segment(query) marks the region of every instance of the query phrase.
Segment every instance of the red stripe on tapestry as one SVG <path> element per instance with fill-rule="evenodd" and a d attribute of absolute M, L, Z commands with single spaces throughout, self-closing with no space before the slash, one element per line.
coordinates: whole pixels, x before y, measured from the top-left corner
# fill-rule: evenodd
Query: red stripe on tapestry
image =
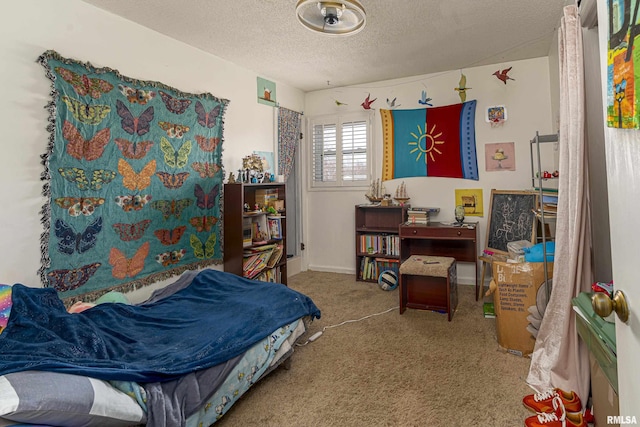
<path fill-rule="evenodd" d="M 449 106 L 431 109 L 426 109 L 427 113 L 427 154 L 427 176 L 434 176 L 458 178 L 462 177 L 460 142 L 461 111 L 463 104 L 455 104 Z"/>

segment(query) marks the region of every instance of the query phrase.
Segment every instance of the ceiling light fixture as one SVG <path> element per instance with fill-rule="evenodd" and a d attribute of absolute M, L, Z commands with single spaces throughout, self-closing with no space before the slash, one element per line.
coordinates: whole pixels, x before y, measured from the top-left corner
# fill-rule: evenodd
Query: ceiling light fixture
<path fill-rule="evenodd" d="M 298 0 L 296 7 L 296 14 L 299 21 L 303 26 L 310 30 L 324 34 L 337 36 L 354 34 L 359 32 L 366 26 L 366 14 L 364 9 L 358 1 L 354 0 L 324 1 L 310 0 Z"/>

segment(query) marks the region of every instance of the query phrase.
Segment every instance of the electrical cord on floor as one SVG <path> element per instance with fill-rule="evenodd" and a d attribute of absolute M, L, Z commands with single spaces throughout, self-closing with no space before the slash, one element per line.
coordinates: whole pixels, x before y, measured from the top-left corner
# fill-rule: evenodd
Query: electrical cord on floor
<path fill-rule="evenodd" d="M 338 327 L 349 323 L 353 323 L 357 322 L 376 316 L 384 314 L 399 309 L 399 306 L 396 306 L 381 312 L 371 314 L 358 319 L 347 320 L 337 324 L 325 326 L 319 331 L 310 336 L 304 343 L 296 343 L 296 346 L 304 346 L 316 340 L 328 329 Z"/>

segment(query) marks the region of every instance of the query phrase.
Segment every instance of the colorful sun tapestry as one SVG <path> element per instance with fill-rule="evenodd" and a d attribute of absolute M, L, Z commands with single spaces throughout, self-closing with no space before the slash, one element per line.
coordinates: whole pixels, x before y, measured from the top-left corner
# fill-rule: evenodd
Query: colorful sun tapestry
<path fill-rule="evenodd" d="M 43 233 L 40 275 L 44 286 L 55 288 L 64 299 L 92 301 L 109 290 L 129 291 L 192 269 L 222 263 L 221 238 L 221 214 L 223 118 L 229 101 L 207 94 L 188 94 L 160 83 L 129 78 L 110 68 L 95 68 L 90 64 L 64 58 L 54 51 L 47 51 L 38 58 L 52 84 L 49 125 L 49 144 L 43 158 L 43 193 L 48 199 L 42 211 Z"/>
<path fill-rule="evenodd" d="M 383 135 L 383 165 L 382 180 L 398 178 L 422 176 L 458 178 L 478 180 L 475 132 L 475 120 L 476 100 L 458 104 L 431 108 L 404 110 L 380 110 Z"/>

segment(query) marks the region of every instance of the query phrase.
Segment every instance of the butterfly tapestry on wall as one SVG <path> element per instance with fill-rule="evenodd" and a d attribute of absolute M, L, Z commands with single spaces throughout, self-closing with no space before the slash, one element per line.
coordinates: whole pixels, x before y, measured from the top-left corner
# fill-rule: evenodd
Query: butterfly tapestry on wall
<path fill-rule="evenodd" d="M 162 99 L 167 109 L 171 112 L 175 114 L 180 114 L 184 113 L 191 103 L 192 101 L 188 99 L 179 99 L 170 95 L 163 91 L 159 91 Z"/>
<path fill-rule="evenodd" d="M 119 223 L 113 224 L 113 229 L 118 235 L 121 240 L 127 242 L 141 239 L 143 237 L 146 230 L 151 223 L 151 220 L 147 219 L 135 223 L 129 224 Z"/>
<path fill-rule="evenodd" d="M 60 197 L 55 199 L 54 200 L 55 204 L 61 208 L 67 210 L 68 214 L 74 217 L 81 215 L 89 216 L 93 214 L 96 208 L 104 204 L 105 200 L 104 198 L 94 197 Z"/>
<path fill-rule="evenodd" d="M 110 128 L 104 128 L 97 132 L 88 139 L 84 138 L 76 127 L 70 122 L 65 120 L 62 132 L 64 138 L 67 142 L 66 150 L 68 154 L 78 160 L 85 160 L 89 161 L 96 160 L 101 157 L 107 144 L 110 142 Z"/>
<path fill-rule="evenodd" d="M 137 103 L 143 105 L 150 101 L 155 95 L 155 91 L 148 90 L 136 89 L 119 83 L 118 87 L 120 91 L 127 99 L 131 103 Z"/>
<path fill-rule="evenodd" d="M 222 263 L 221 236 L 221 186 L 224 175 L 222 168 L 223 120 L 228 101 L 207 93 L 195 94 L 185 93 L 158 82 L 128 78 L 109 68 L 95 68 L 91 64 L 65 58 L 53 51 L 47 51 L 38 58 L 52 84 L 51 101 L 48 105 L 51 134 L 47 151 L 44 155 L 43 191 L 48 201 L 42 210 L 42 263 L 39 273 L 44 286 L 52 287 L 70 302 L 81 299 L 89 302 L 110 290 L 129 291 L 192 269 Z"/>
<path fill-rule="evenodd" d="M 130 109 L 120 100 L 116 100 L 116 109 L 117 113 L 121 118 L 121 125 L 123 130 L 128 134 L 142 136 L 146 134 L 150 131 L 150 125 L 154 118 L 154 110 L 153 105 L 147 108 L 138 116 L 134 116 Z"/>
<path fill-rule="evenodd" d="M 97 125 L 101 123 L 108 115 L 111 111 L 111 106 L 104 104 L 100 104 L 86 103 L 83 101 L 66 95 L 61 97 L 61 99 L 68 108 L 69 111 L 76 120 L 82 124 Z"/>
<path fill-rule="evenodd" d="M 88 226 L 82 232 L 78 232 L 71 226 L 61 219 L 57 219 L 55 222 L 54 234 L 59 240 L 57 244 L 58 250 L 62 253 L 69 255 L 76 253 L 81 254 L 91 249 L 95 246 L 103 224 L 102 217 L 99 217 Z"/>
<path fill-rule="evenodd" d="M 71 84 L 76 93 L 81 96 L 88 95 L 95 99 L 100 98 L 104 94 L 108 93 L 115 87 L 107 81 L 97 78 L 90 78 L 85 74 L 79 74 L 63 67 L 55 67 L 55 71 L 67 82 Z"/>

